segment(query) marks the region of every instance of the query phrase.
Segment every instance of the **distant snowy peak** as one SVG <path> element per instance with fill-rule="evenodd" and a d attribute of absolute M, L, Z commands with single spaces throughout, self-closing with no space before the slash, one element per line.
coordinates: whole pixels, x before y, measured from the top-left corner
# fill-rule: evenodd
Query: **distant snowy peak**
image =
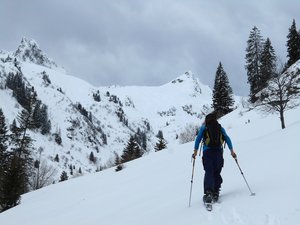
<path fill-rule="evenodd" d="M 212 91 L 211 90 L 208 86 L 202 84 L 199 80 L 191 71 L 188 71 L 183 74 L 179 76 L 170 82 L 165 85 L 175 86 L 175 85 L 179 88 L 184 88 L 182 87 L 189 88 L 192 92 L 192 94 L 190 95 L 195 96 L 200 94 L 209 95 L 210 95 Z"/>
<path fill-rule="evenodd" d="M 43 52 L 38 45 L 35 40 L 23 37 L 21 42 L 17 49 L 13 54 L 13 56 L 22 61 L 27 62 L 35 63 L 35 64 L 44 66 L 53 69 L 58 67 L 57 64 L 44 53 Z"/>

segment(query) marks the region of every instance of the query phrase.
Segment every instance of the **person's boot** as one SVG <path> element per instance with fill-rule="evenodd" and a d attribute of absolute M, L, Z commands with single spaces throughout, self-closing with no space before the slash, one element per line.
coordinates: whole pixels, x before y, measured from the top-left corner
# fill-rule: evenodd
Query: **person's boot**
<path fill-rule="evenodd" d="M 210 191 L 206 191 L 204 196 L 203 197 L 203 201 L 206 203 L 212 203 L 213 199 L 213 193 Z"/>
<path fill-rule="evenodd" d="M 214 192 L 212 198 L 213 202 L 217 202 L 219 198 L 219 190 L 215 191 Z"/>

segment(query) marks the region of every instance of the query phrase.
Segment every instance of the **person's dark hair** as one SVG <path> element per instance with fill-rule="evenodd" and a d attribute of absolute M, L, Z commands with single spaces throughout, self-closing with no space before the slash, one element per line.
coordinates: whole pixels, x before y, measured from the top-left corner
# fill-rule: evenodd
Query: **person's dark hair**
<path fill-rule="evenodd" d="M 215 113 L 212 113 L 208 114 L 205 118 L 205 124 L 209 124 L 217 122 L 217 117 Z"/>

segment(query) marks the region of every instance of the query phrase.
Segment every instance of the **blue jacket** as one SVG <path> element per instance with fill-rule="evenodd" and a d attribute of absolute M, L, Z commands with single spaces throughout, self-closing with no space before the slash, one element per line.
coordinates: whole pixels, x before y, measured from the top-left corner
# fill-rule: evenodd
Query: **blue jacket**
<path fill-rule="evenodd" d="M 206 126 L 204 125 L 202 125 L 199 130 L 198 134 L 195 141 L 194 149 L 197 150 L 199 149 L 199 145 L 202 139 L 203 139 L 205 128 L 206 130 Z M 230 150 L 234 150 L 233 149 L 232 143 L 230 138 L 227 134 L 224 128 L 222 127 L 221 126 L 221 131 L 225 140 L 225 141 L 228 146 Z M 205 151 L 210 148 L 211 147 L 209 147 L 203 143 L 203 151 Z"/>

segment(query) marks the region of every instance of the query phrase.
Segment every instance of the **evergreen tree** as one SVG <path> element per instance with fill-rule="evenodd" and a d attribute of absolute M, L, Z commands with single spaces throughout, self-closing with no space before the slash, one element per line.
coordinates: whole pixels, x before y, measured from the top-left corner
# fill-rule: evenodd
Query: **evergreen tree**
<path fill-rule="evenodd" d="M 159 130 L 156 136 L 158 138 L 163 138 L 163 132 L 160 130 Z"/>
<path fill-rule="evenodd" d="M 33 87 L 27 87 L 24 81 L 23 80 L 23 75 L 20 73 L 12 74 L 14 73 L 9 73 L 9 75 L 6 81 L 6 86 L 12 90 L 13 91 L 13 95 L 21 106 L 23 106 L 24 110 L 26 110 L 31 113 L 32 112 L 31 122 L 29 124 L 28 129 L 37 129 L 41 128 L 41 132 L 42 134 L 46 134 L 50 132 L 51 128 L 51 124 L 48 118 L 47 107 L 46 105 L 42 104 L 42 102 L 41 101 L 37 99 L 37 95 Z"/>
<path fill-rule="evenodd" d="M 44 121 L 41 128 L 41 134 L 45 135 L 46 134 L 50 134 L 51 128 L 51 122 L 49 119 L 48 121 Z"/>
<path fill-rule="evenodd" d="M 135 133 L 134 137 L 139 146 L 145 151 L 146 151 L 147 147 L 147 136 L 145 132 L 140 130 L 140 128 L 138 128 L 136 133 Z"/>
<path fill-rule="evenodd" d="M 68 180 L 68 176 L 66 172 L 64 171 L 62 171 L 62 174 L 61 174 L 59 182 L 61 182 L 67 180 Z"/>
<path fill-rule="evenodd" d="M 6 86 L 13 91 L 13 95 L 21 106 L 28 110 L 28 109 L 30 106 L 30 101 L 32 94 L 31 95 L 32 89 L 27 87 L 24 82 L 23 79 L 23 75 L 20 73 L 12 74 L 14 73 L 9 73 L 9 74 L 6 81 Z"/>
<path fill-rule="evenodd" d="M 20 124 L 20 125 L 22 128 L 26 128 L 26 130 L 24 131 L 26 131 L 34 126 L 35 126 L 35 121 L 33 119 L 32 115 L 32 111 L 29 111 L 25 109 L 24 109 L 17 115 L 17 119 Z"/>
<path fill-rule="evenodd" d="M 43 104 L 41 107 L 40 112 L 40 116 L 41 130 L 41 134 L 46 135 L 44 134 L 49 134 L 51 130 L 51 121 L 49 120 L 48 113 L 48 108 L 47 106 Z"/>
<path fill-rule="evenodd" d="M 18 114 L 18 120 L 20 124 L 20 128 L 16 124 L 15 119 L 11 127 L 10 143 L 11 149 L 11 153 L 8 160 L 7 166 L 4 171 L 3 180 L 1 201 L 1 207 L 5 210 L 19 204 L 21 194 L 22 194 L 28 191 L 29 181 L 30 174 L 32 170 L 32 164 L 33 160 L 31 156 L 32 145 L 32 141 L 31 137 L 27 133 L 27 131 L 32 124 L 32 108 L 29 104 L 28 109 L 23 109 L 21 113 Z"/>
<path fill-rule="evenodd" d="M 1 178 L 2 170 L 7 161 L 6 160 L 8 156 L 7 147 L 8 149 L 8 140 L 9 136 L 8 135 L 8 130 L 5 121 L 5 117 L 1 108 L 0 109 L 0 181 L 1 183 Z"/>
<path fill-rule="evenodd" d="M 33 114 L 32 118 L 33 122 L 32 127 L 29 128 L 32 129 L 40 129 L 40 130 L 43 135 L 50 133 L 51 127 L 51 122 L 48 117 L 48 107 L 45 105 L 39 100 L 35 100 L 33 108 Z"/>
<path fill-rule="evenodd" d="M 40 128 L 42 123 L 41 114 L 41 102 L 40 100 L 36 100 L 36 101 L 33 107 L 32 120 L 32 126 L 28 128 L 31 129 L 36 129 Z"/>
<path fill-rule="evenodd" d="M 30 98 L 26 107 L 18 114 L 17 118 L 21 128 L 25 129 L 25 133 L 26 133 L 27 129 L 32 129 L 37 128 L 39 122 L 37 118 L 39 117 L 39 109 L 37 109 L 41 103 L 36 97 L 37 97 L 35 92 L 32 92 Z"/>
<path fill-rule="evenodd" d="M 73 175 L 73 168 L 72 163 L 69 167 L 70 171 L 70 174 Z"/>
<path fill-rule="evenodd" d="M 95 158 L 93 152 L 91 152 L 89 158 L 90 161 L 94 163 L 95 163 L 96 159 Z"/>
<path fill-rule="evenodd" d="M 6 210 L 19 204 L 20 200 L 22 194 L 28 191 L 29 177 L 32 170 L 32 163 L 33 161 L 31 157 L 32 140 L 26 133 L 28 124 L 22 124 L 19 128 L 16 124 L 15 119 L 11 127 L 10 144 L 12 152 L 10 153 L 3 177 L 3 183 L 1 189 L 2 195 L 0 200 L 2 209 Z M 28 121 L 25 118 L 24 121 Z"/>
<path fill-rule="evenodd" d="M 0 202 L 2 210 L 3 211 L 4 211 L 15 206 L 19 204 L 21 198 L 21 194 L 24 193 L 24 189 L 25 189 L 24 185 L 26 182 L 25 177 L 26 177 L 24 168 L 21 166 L 19 157 L 17 155 L 13 154 L 10 158 L 7 165 L 6 169 L 4 173 L 3 180 L 1 187 L 1 191 Z"/>
<path fill-rule="evenodd" d="M 213 103 L 212 106 L 219 117 L 220 117 L 232 111 L 232 107 L 234 103 L 232 88 L 231 89 L 227 75 L 222 66 L 221 62 L 220 62 L 216 72 L 214 84 L 213 95 L 213 100 L 212 98 Z"/>
<path fill-rule="evenodd" d="M 13 133 L 17 132 L 18 128 L 19 129 L 16 123 L 16 122 L 15 118 L 10 126 L 10 131 Z"/>
<path fill-rule="evenodd" d="M 119 155 L 115 152 L 114 151 L 115 157 L 115 162 L 114 163 L 116 167 L 115 170 L 117 172 L 123 169 L 124 167 L 123 162 L 122 164 L 121 159 Z"/>
<path fill-rule="evenodd" d="M 57 153 L 54 159 L 54 161 L 59 162 L 59 157 Z"/>
<path fill-rule="evenodd" d="M 159 137 L 159 139 L 154 148 L 156 150 L 154 151 L 159 151 L 166 148 L 167 146 L 166 147 L 166 142 L 164 138 L 163 137 Z"/>
<path fill-rule="evenodd" d="M 115 169 L 116 172 L 121 171 L 124 167 L 125 166 L 121 163 L 117 165 Z"/>
<path fill-rule="evenodd" d="M 5 117 L 3 113 L 1 107 L 0 109 L 0 206 L 2 206 L 4 202 L 3 203 L 4 197 L 4 188 L 3 190 L 4 184 L 4 176 L 8 165 L 8 161 L 9 155 L 7 151 L 8 145 L 8 139 L 9 137 L 7 133 L 8 132 L 7 127 L 5 121 Z"/>
<path fill-rule="evenodd" d="M 250 92 L 249 96 L 250 98 L 250 102 L 254 103 L 257 99 L 254 95 L 261 90 L 259 90 L 260 76 L 261 56 L 262 50 L 262 46 L 263 40 L 259 30 L 255 25 L 254 27 L 250 33 L 249 38 L 247 42 L 246 55 L 245 60 L 246 58 L 246 63 L 245 67 L 247 71 L 248 81 L 248 82 L 250 86 Z"/>
<path fill-rule="evenodd" d="M 269 38 L 267 38 L 264 44 L 263 49 L 261 56 L 260 75 L 259 91 L 260 90 L 261 90 L 267 86 L 267 82 L 273 77 L 276 71 L 276 57 L 274 49 Z"/>
<path fill-rule="evenodd" d="M 41 164 L 40 160 L 35 160 L 34 163 L 34 168 L 36 169 L 36 173 L 37 174 L 33 173 L 33 177 L 35 177 L 35 180 L 33 185 L 33 189 L 35 190 L 40 188 L 39 182 L 40 170 L 40 164 Z"/>
<path fill-rule="evenodd" d="M 300 35 L 298 31 L 297 30 L 295 21 L 294 19 L 290 28 L 289 27 L 289 32 L 287 36 L 287 50 L 288 54 L 287 56 L 288 58 L 287 67 L 291 66 L 293 64 L 300 59 Z"/>
<path fill-rule="evenodd" d="M 26 113 L 24 113 L 25 111 L 24 109 L 18 116 L 19 121 L 20 123 L 20 127 L 15 126 L 12 130 L 11 139 L 13 153 L 19 157 L 21 161 L 24 161 L 25 165 L 22 165 L 29 169 L 30 166 L 32 162 L 31 154 L 32 146 L 32 141 L 31 137 L 27 134 L 28 126 L 31 120 L 30 119 L 26 119 L 26 116 L 30 117 L 30 115 Z M 21 119 L 22 115 L 24 116 L 21 122 Z"/>
<path fill-rule="evenodd" d="M 100 93 L 98 89 L 97 92 L 98 93 L 93 93 L 93 97 L 96 102 L 100 102 L 101 100 Z"/>
<path fill-rule="evenodd" d="M 55 142 L 59 145 L 61 145 L 62 144 L 61 131 L 59 128 L 56 133 L 53 134 L 55 138 Z"/>
<path fill-rule="evenodd" d="M 126 147 L 125 148 L 121 157 L 121 162 L 124 163 L 133 160 L 142 156 L 143 154 L 140 147 L 135 139 L 135 137 L 131 135 Z"/>
<path fill-rule="evenodd" d="M 141 137 L 141 145 L 142 149 L 146 151 L 147 149 L 147 136 L 145 132 L 142 132 Z"/>
<path fill-rule="evenodd" d="M 101 134 L 101 138 L 102 140 L 104 145 L 107 145 L 107 135 L 103 133 Z"/>

